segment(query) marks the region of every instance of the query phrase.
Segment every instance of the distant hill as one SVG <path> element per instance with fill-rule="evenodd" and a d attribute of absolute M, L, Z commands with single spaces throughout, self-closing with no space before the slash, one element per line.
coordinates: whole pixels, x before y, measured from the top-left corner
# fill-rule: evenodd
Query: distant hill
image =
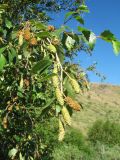
<path fill-rule="evenodd" d="M 120 122 L 120 86 L 111 85 L 103 84 L 92 83 L 90 89 L 90 91 L 83 96 L 80 96 L 80 94 L 77 98 L 82 105 L 83 105 L 83 109 L 81 109 L 81 111 L 73 114 L 72 123 L 72 127 L 81 130 L 86 136 L 86 134 L 88 130 L 96 120 L 101 119 L 105 120 L 108 119 L 111 121 L 118 122 Z"/>

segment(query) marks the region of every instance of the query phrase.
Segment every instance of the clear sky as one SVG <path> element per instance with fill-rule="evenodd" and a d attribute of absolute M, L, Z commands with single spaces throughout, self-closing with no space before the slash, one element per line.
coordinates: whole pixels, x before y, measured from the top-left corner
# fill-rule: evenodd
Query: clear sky
<path fill-rule="evenodd" d="M 103 31 L 106 29 L 108 29 L 115 34 L 118 39 L 120 39 L 120 0 L 86 0 L 87 5 L 91 12 L 84 15 L 85 23 L 85 27 L 88 28 L 98 35 Z M 120 85 L 120 54 L 119 56 L 115 56 L 113 52 L 112 46 L 108 43 L 105 42 L 101 40 L 98 40 L 96 44 L 96 46 L 93 52 L 93 53 L 92 57 L 86 56 L 86 54 L 80 53 L 79 53 L 77 59 L 76 57 L 76 61 L 80 60 L 80 62 L 83 67 L 87 67 L 91 64 L 96 61 L 98 63 L 97 67 L 97 71 L 105 75 L 108 78 L 103 82 L 105 83 L 118 84 Z M 57 25 L 58 27 L 61 23 L 63 19 L 63 13 L 56 15 L 56 18 L 53 14 L 52 16 L 57 20 Z M 89 79 L 93 82 L 100 82 L 100 78 L 99 78 L 93 74 L 89 74 Z M 73 21 L 69 24 L 73 29 L 73 30 L 79 25 L 78 23 Z"/>

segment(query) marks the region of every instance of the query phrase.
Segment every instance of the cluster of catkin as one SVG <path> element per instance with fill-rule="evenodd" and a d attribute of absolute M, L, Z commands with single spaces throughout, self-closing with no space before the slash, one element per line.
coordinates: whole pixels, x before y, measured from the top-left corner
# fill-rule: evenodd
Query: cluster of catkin
<path fill-rule="evenodd" d="M 66 106 L 65 107 L 65 103 L 70 107 L 75 110 L 78 111 L 80 110 L 80 105 L 74 100 L 70 97 L 65 97 L 64 99 L 63 94 L 60 87 L 60 81 L 58 68 L 59 68 L 59 64 L 56 62 L 55 64 L 54 62 L 53 74 L 56 74 L 52 77 L 53 85 L 55 89 L 56 98 L 61 107 L 61 110 L 62 118 L 66 124 L 70 126 L 71 124 L 71 118 L 68 110 Z M 58 140 L 61 141 L 64 139 L 65 131 L 65 129 L 63 121 L 62 122 L 61 118 L 59 118 L 59 133 Z M 76 93 L 80 93 L 80 89 L 79 85 L 76 80 L 70 77 L 69 78 L 70 82 L 72 86 Z"/>
<path fill-rule="evenodd" d="M 31 33 L 30 28 L 31 27 L 26 27 L 24 28 L 18 32 L 18 40 L 19 46 L 22 46 L 23 42 L 24 39 L 30 43 L 28 44 L 35 46 L 33 45 L 37 45 L 37 39 L 35 38 L 33 33 Z"/>

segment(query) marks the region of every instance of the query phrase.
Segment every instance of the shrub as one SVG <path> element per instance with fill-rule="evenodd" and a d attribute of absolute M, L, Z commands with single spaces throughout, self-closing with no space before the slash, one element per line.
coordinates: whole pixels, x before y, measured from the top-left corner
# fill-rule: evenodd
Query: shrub
<path fill-rule="evenodd" d="M 94 142 L 95 144 L 98 140 L 99 141 L 105 144 L 112 145 L 120 145 L 120 124 L 108 121 L 108 120 L 104 122 L 105 121 L 97 120 L 89 131 L 88 136 L 90 141 Z"/>
<path fill-rule="evenodd" d="M 94 155 L 95 155 L 93 150 L 91 146 L 86 142 L 85 137 L 80 133 L 81 132 L 75 129 L 69 129 L 67 133 L 66 134 L 64 141 L 58 144 L 58 146 L 54 148 L 52 155 L 53 159 L 56 160 L 93 160 Z"/>
<path fill-rule="evenodd" d="M 94 150 L 96 154 L 97 159 L 95 160 L 119 160 L 120 158 L 120 147 L 116 145 L 112 147 L 109 146 L 101 143 L 99 142 L 98 141 L 94 147 Z"/>

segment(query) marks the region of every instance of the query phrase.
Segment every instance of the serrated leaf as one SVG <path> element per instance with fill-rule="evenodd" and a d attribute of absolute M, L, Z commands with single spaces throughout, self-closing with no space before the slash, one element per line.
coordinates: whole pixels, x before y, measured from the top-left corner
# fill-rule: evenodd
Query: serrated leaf
<path fill-rule="evenodd" d="M 66 92 L 67 90 L 67 95 L 74 98 L 75 96 L 75 92 L 72 86 L 71 85 L 71 84 L 68 77 L 65 77 L 64 81 L 64 85 Z"/>
<path fill-rule="evenodd" d="M 36 33 L 36 36 L 40 38 L 45 38 L 50 36 L 50 33 L 45 31 L 43 32 Z"/>
<path fill-rule="evenodd" d="M 89 39 L 91 31 L 83 27 L 79 26 L 78 27 L 78 31 L 82 33 L 86 39 L 88 42 L 89 40 Z"/>
<path fill-rule="evenodd" d="M 82 32 L 82 33 L 84 37 L 81 38 L 83 39 L 85 43 L 87 43 L 88 46 L 89 44 L 90 49 L 93 50 L 96 42 L 96 35 L 94 33 L 87 29 L 83 27 L 78 26 L 78 31 Z"/>
<path fill-rule="evenodd" d="M 4 66 L 5 66 L 6 62 L 6 59 L 5 58 L 1 53 L 0 58 L 0 71 L 2 71 Z"/>
<path fill-rule="evenodd" d="M 57 36 L 58 38 L 62 33 L 63 35 L 64 30 L 65 32 L 66 26 L 61 26 L 60 28 L 55 30 L 53 33 L 53 35 Z"/>
<path fill-rule="evenodd" d="M 89 42 L 89 46 L 91 50 L 93 50 L 96 42 L 96 35 L 92 32 L 90 33 Z"/>
<path fill-rule="evenodd" d="M 100 37 L 104 40 L 108 42 L 111 42 L 117 39 L 115 37 L 114 35 L 111 31 L 107 30 L 105 30 L 105 31 L 101 33 Z"/>
<path fill-rule="evenodd" d="M 56 105 L 56 113 L 58 114 L 61 110 L 61 106 L 60 105 Z"/>
<path fill-rule="evenodd" d="M 84 21 L 82 17 L 80 16 L 75 16 L 75 19 L 82 24 L 84 24 Z"/>
<path fill-rule="evenodd" d="M 120 41 L 112 41 L 113 48 L 114 50 L 114 52 L 117 56 L 120 52 Z"/>
<path fill-rule="evenodd" d="M 34 74 L 38 72 L 42 73 L 43 72 L 53 63 L 51 61 L 47 59 L 44 59 L 40 61 L 34 65 L 32 69 L 32 73 L 34 73 Z"/>
<path fill-rule="evenodd" d="M 41 23 L 36 23 L 35 25 L 37 28 L 38 29 L 42 30 L 46 29 L 46 26 Z"/>
<path fill-rule="evenodd" d="M 74 12 L 70 11 L 72 12 L 67 12 L 65 16 L 65 20 L 69 17 L 75 13 L 76 12 Z"/>
<path fill-rule="evenodd" d="M 1 54 L 6 50 L 7 46 L 0 48 L 0 54 Z"/>
<path fill-rule="evenodd" d="M 12 28 L 12 24 L 6 17 L 5 22 L 6 26 L 8 29 Z"/>
<path fill-rule="evenodd" d="M 10 150 L 8 154 L 9 157 L 13 159 L 16 155 L 18 151 L 16 148 L 14 148 Z"/>
<path fill-rule="evenodd" d="M 9 52 L 8 50 L 9 63 L 14 62 L 12 63 L 16 63 L 17 57 L 16 58 L 17 55 L 16 50 L 14 48 L 10 48 Z"/>
<path fill-rule="evenodd" d="M 75 43 L 75 40 L 73 39 L 69 36 L 67 36 L 65 43 L 66 46 L 68 50 L 71 50 L 73 47 Z"/>
<path fill-rule="evenodd" d="M 78 9 L 81 11 L 85 12 L 89 12 L 89 10 L 87 6 L 85 5 L 81 5 Z"/>

